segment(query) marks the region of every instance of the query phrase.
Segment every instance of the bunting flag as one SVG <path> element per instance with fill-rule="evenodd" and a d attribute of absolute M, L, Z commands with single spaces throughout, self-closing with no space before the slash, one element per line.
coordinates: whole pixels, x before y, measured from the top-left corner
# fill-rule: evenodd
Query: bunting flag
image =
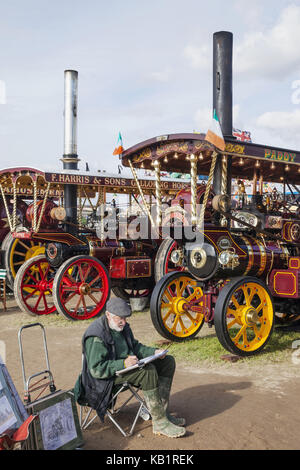
<path fill-rule="evenodd" d="M 117 145 L 113 153 L 113 155 L 121 155 L 123 152 L 124 151 L 122 137 L 120 132 L 119 131 L 118 142 L 117 140 Z"/>
<path fill-rule="evenodd" d="M 225 149 L 225 143 L 222 132 L 219 120 L 215 110 L 214 109 L 214 113 L 212 122 L 208 131 L 205 138 L 206 141 L 212 144 L 217 148 L 222 151 L 226 150 Z"/>

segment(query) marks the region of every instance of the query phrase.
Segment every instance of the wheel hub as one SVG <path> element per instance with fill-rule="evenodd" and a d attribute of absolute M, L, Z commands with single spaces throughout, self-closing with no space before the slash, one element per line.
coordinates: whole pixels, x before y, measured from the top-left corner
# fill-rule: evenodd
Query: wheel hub
<path fill-rule="evenodd" d="M 45 292 L 47 289 L 47 282 L 45 281 L 41 281 L 39 284 L 39 291 L 41 292 Z"/>
<path fill-rule="evenodd" d="M 253 307 L 251 307 L 246 309 L 244 319 L 245 317 L 245 322 L 250 326 L 256 325 L 259 320 L 258 314 L 257 310 Z"/>
<path fill-rule="evenodd" d="M 80 294 L 87 295 L 91 293 L 91 288 L 89 284 L 85 283 L 81 285 L 79 289 L 80 293 Z"/>
<path fill-rule="evenodd" d="M 46 248 L 38 246 L 34 246 L 30 248 L 29 248 L 27 252 L 26 251 L 25 261 L 36 256 L 44 254 Z"/>
<path fill-rule="evenodd" d="M 178 314 L 182 314 L 185 313 L 185 309 L 184 307 L 186 304 L 186 300 L 183 298 L 177 298 L 179 299 L 175 299 L 173 303 L 173 309 L 174 313 Z"/>

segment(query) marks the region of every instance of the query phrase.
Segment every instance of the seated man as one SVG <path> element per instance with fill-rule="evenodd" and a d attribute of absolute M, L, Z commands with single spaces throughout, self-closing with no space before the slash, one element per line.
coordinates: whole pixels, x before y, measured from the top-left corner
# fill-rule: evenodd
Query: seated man
<path fill-rule="evenodd" d="M 125 319 L 131 315 L 131 310 L 126 301 L 119 298 L 112 298 L 106 304 L 106 314 L 95 320 L 88 328 L 83 337 L 82 342 L 84 358 L 82 372 L 75 386 L 75 395 L 80 405 L 85 401 L 98 413 L 99 417 L 103 421 L 113 387 L 128 382 L 136 386 L 141 386 L 147 406 L 151 415 L 154 434 L 160 434 L 169 437 L 179 437 L 185 435 L 185 419 L 177 418 L 169 414 L 168 407 L 171 386 L 175 370 L 175 360 L 171 355 L 165 355 L 142 368 L 138 368 L 116 377 L 117 371 L 136 364 L 140 359 L 161 351 L 141 344 L 134 338 L 131 328 Z M 80 379 L 84 390 L 84 400 L 78 396 L 78 383 Z"/>

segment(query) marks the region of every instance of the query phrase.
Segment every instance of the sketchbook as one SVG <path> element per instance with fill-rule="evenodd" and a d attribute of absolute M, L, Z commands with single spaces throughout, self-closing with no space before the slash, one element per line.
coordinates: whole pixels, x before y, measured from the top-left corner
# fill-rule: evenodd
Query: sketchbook
<path fill-rule="evenodd" d="M 153 361 L 162 357 L 169 352 L 167 351 L 169 350 L 165 350 L 161 352 L 160 353 L 149 356 L 138 361 L 138 363 L 134 365 L 118 371 L 116 373 L 117 376 L 122 375 L 130 371 L 135 369 L 144 367 L 147 364 Z"/>

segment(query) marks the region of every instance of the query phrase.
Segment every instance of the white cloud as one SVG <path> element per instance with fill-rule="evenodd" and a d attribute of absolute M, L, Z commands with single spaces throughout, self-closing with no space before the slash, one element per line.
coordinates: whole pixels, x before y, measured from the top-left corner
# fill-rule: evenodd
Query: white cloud
<path fill-rule="evenodd" d="M 245 74 L 257 77 L 266 77 L 273 79 L 281 79 L 293 72 L 299 67 L 300 57 L 300 51 L 299 47 L 300 39 L 300 7 L 293 4 L 283 10 L 276 24 L 268 30 L 264 31 L 259 31 L 247 34 L 241 44 L 236 46 L 234 54 L 236 71 L 241 74 Z"/>
<path fill-rule="evenodd" d="M 271 133 L 271 135 L 275 135 L 284 140 L 291 140 L 294 142 L 298 141 L 299 144 L 300 140 L 300 109 L 297 109 L 291 112 L 276 111 L 272 112 L 267 112 L 258 117 L 256 121 L 256 125 L 260 128 L 262 128 Z"/>
<path fill-rule="evenodd" d="M 234 7 L 245 23 L 246 25 L 257 28 L 262 16 L 263 12 L 263 5 L 261 0 L 251 0 L 251 5 L 249 4 L 249 0 L 235 0 Z"/>
<path fill-rule="evenodd" d="M 194 121 L 196 126 L 196 130 L 199 132 L 206 132 L 208 129 L 211 123 L 212 115 L 212 109 L 210 108 L 201 108 L 203 109 L 198 109 L 195 114 Z"/>
<path fill-rule="evenodd" d="M 293 4 L 283 9 L 276 23 L 271 27 L 266 23 L 258 30 L 246 33 L 243 40 L 238 43 L 234 43 L 233 53 L 234 71 L 238 74 L 250 78 L 266 78 L 276 80 L 280 80 L 299 69 L 300 61 L 300 50 L 299 46 L 300 42 L 300 6 Z M 184 48 L 184 55 L 192 68 L 203 70 L 209 70 L 212 63 L 212 52 L 210 47 L 206 44 L 199 45 L 191 43 Z M 258 18 L 261 14 L 261 7 L 251 9 L 253 16 L 251 21 L 255 22 L 255 18 Z M 241 9 L 243 5 L 241 5 L 237 8 Z"/>
<path fill-rule="evenodd" d="M 151 74 L 151 78 L 159 82 L 168 82 L 171 76 L 171 72 L 170 69 L 167 68 L 167 69 L 160 71 L 152 72 Z"/>
<path fill-rule="evenodd" d="M 202 69 L 206 70 L 211 66 L 212 60 L 211 53 L 209 47 L 206 45 L 198 46 L 190 44 L 191 45 L 187 45 L 184 49 L 184 55 L 188 60 L 193 68 L 198 69 Z"/>

